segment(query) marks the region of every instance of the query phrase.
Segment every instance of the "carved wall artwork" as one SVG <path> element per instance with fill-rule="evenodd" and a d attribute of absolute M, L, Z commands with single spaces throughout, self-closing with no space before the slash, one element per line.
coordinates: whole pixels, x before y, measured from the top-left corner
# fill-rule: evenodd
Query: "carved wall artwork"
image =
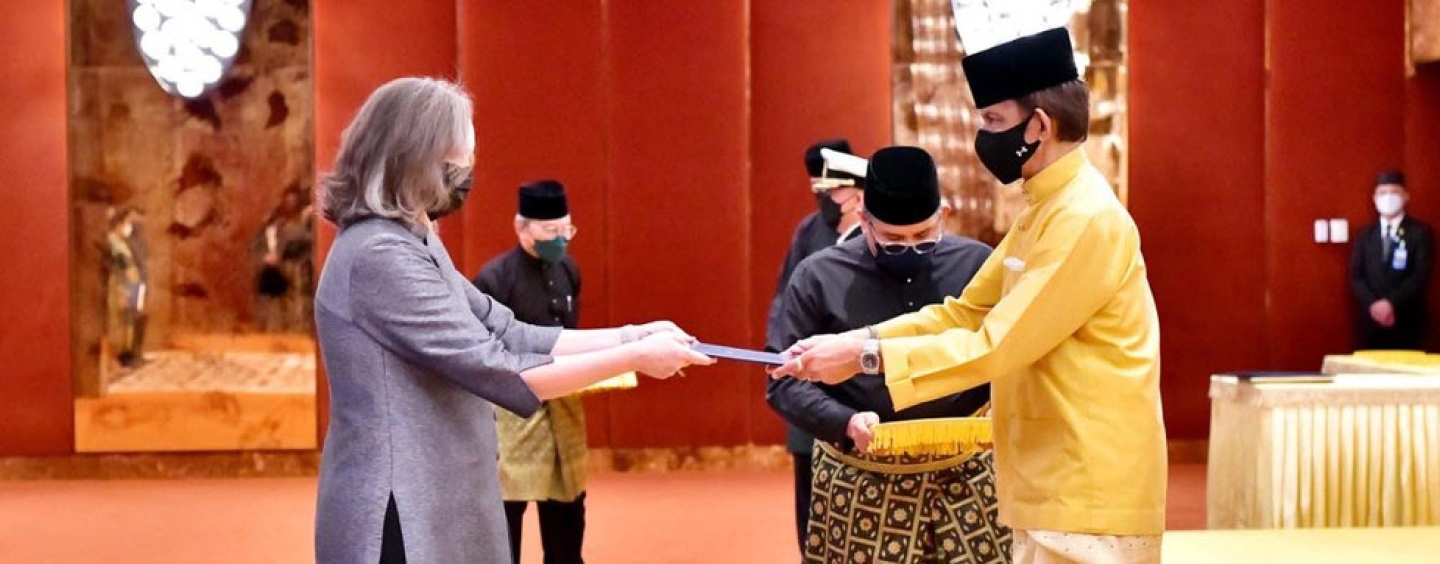
<path fill-rule="evenodd" d="M 1126 131 L 1125 0 L 895 0 L 892 66 L 894 143 L 922 146 L 934 155 L 945 196 L 953 211 L 949 227 L 952 232 L 995 244 L 1003 237 L 1025 203 L 1018 184 L 1002 187 L 975 157 L 973 141 L 980 124 L 960 65 L 965 53 L 957 35 L 956 14 L 963 18 L 990 17 L 1001 21 L 969 22 L 971 29 L 990 29 L 1005 25 L 1017 5 L 1046 10 L 1053 21 L 1066 23 L 1075 45 L 1078 66 L 1091 91 L 1090 137 L 1085 146 L 1093 163 L 1105 173 L 1123 201 L 1127 198 L 1126 169 Z"/>
<path fill-rule="evenodd" d="M 1409 0 L 1408 26 L 1409 32 L 1410 58 L 1412 63 L 1417 64 L 1440 62 L 1440 0 Z"/>
<path fill-rule="evenodd" d="M 316 362 L 311 318 L 313 225 L 308 204 L 313 185 L 313 134 L 309 0 L 254 0 L 232 64 L 214 87 L 190 98 L 167 92 L 153 75 L 131 32 L 136 11 L 154 8 L 151 1 L 69 0 L 70 150 L 73 246 L 72 282 L 77 450 L 82 452 L 274 449 L 308 449 L 316 446 Z"/>

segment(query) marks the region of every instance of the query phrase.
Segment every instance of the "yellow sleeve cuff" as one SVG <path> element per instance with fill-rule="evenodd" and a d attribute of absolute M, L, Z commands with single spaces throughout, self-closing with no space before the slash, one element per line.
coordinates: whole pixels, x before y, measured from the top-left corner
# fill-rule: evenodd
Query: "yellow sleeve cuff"
<path fill-rule="evenodd" d="M 909 348 L 904 343 L 898 342 L 894 339 L 884 340 L 885 334 L 881 332 L 880 348 L 885 375 L 886 384 L 896 410 L 904 409 L 920 403 L 916 393 L 914 382 L 911 378 L 911 369 L 908 356 Z"/>
<path fill-rule="evenodd" d="M 908 314 L 896 317 L 890 320 L 873 326 L 880 339 L 891 339 L 908 336 L 914 336 L 910 332 L 912 324 L 907 319 L 911 316 Z"/>

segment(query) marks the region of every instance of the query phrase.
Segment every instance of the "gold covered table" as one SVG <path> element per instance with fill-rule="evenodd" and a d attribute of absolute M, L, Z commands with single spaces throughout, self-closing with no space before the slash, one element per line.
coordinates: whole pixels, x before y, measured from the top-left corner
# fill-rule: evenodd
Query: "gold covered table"
<path fill-rule="evenodd" d="M 1342 374 L 1440 374 L 1440 355 L 1425 353 L 1421 351 L 1386 350 L 1358 351 L 1350 355 L 1329 355 L 1324 358 L 1322 372 L 1329 375 Z"/>
<path fill-rule="evenodd" d="M 1248 380 L 1226 375 L 1212 376 L 1210 394 L 1212 405 L 1207 496 L 1208 527 L 1213 529 L 1250 528 L 1440 526 L 1440 376 L 1364 374 L 1289 378 L 1257 378 Z"/>

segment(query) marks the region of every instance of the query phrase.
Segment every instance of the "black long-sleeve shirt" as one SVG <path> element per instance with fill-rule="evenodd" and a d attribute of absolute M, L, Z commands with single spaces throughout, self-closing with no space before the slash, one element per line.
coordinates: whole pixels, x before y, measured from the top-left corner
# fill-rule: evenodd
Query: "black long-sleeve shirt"
<path fill-rule="evenodd" d="M 800 262 L 814 254 L 836 244 L 839 236 L 835 229 L 825 224 L 818 212 L 810 212 L 798 225 L 783 263 L 776 290 L 768 310 L 766 340 L 768 349 L 779 353 L 779 349 L 768 346 L 776 337 L 781 325 L 780 321 L 785 290 L 793 273 Z M 814 438 L 792 425 L 789 425 L 787 431 L 787 449 L 793 453 L 810 453 Z M 859 235 L 860 229 L 855 229 L 847 235 L 847 241 Z"/>
<path fill-rule="evenodd" d="M 991 248 L 974 240 L 946 235 L 934 251 L 928 270 L 911 280 L 900 279 L 879 268 L 863 237 L 823 250 L 800 263 L 785 290 L 780 314 L 766 346 L 781 351 L 800 340 L 813 335 L 840 333 L 887 320 L 960 294 L 991 253 Z M 851 417 L 858 412 L 874 412 L 884 421 L 970 416 L 990 401 L 988 384 L 896 412 L 882 376 L 861 375 L 834 386 L 787 378 L 770 380 L 767 389 L 767 401 L 785 420 L 820 439 L 849 447 L 846 428 Z"/>
<path fill-rule="evenodd" d="M 836 230 L 826 225 L 817 212 L 812 212 L 803 218 L 796 228 L 782 266 L 775 293 L 768 310 L 767 327 L 767 342 L 776 330 L 781 313 L 783 296 L 792 274 L 801 261 L 818 252 L 836 244 L 838 237 Z"/>
<path fill-rule="evenodd" d="M 567 256 L 559 263 L 550 263 L 529 254 L 518 246 L 510 251 L 494 258 L 483 267 L 473 281 L 478 289 L 511 309 L 517 320 L 534 325 L 555 326 L 571 329 L 576 328 L 579 312 L 580 275 L 573 260 Z"/>

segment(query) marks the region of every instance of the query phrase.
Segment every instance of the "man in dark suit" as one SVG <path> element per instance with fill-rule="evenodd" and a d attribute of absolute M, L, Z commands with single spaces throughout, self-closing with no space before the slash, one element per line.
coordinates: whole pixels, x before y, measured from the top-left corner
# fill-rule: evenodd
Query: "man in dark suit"
<path fill-rule="evenodd" d="M 820 150 L 829 149 L 848 154 L 852 151 L 847 139 L 817 141 L 806 150 L 804 160 L 810 184 L 819 208 L 802 219 L 791 241 L 767 315 L 767 342 L 774 341 L 781 326 L 784 297 L 791 275 L 801 261 L 820 251 L 859 235 L 859 214 L 864 178 L 829 167 Z M 795 495 L 794 504 L 798 546 L 802 555 L 805 551 L 807 523 L 809 518 L 813 437 L 791 424 L 787 432 L 787 449 L 793 457 Z"/>
<path fill-rule="evenodd" d="M 1351 286 L 1361 309 L 1357 330 L 1356 347 L 1360 349 L 1387 349 L 1418 350 L 1423 348 L 1427 322 L 1425 293 L 1432 264 L 1433 235 L 1430 226 L 1405 215 L 1405 207 L 1408 197 L 1403 174 L 1398 171 L 1385 171 L 1378 176 L 1374 193 L 1375 206 L 1379 214 L 1379 221 L 1367 227 L 1355 242 L 1350 265 Z"/>

